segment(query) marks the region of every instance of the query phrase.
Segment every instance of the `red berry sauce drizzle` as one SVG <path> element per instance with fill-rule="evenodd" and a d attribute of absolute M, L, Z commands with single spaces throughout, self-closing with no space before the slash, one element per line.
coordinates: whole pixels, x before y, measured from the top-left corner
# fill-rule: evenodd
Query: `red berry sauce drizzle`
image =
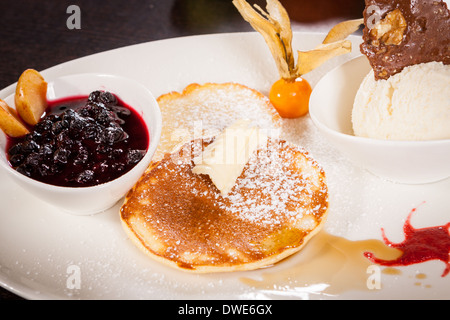
<path fill-rule="evenodd" d="M 440 226 L 417 229 L 413 228 L 410 222 L 412 214 L 417 210 L 413 209 L 408 216 L 403 228 L 405 239 L 402 243 L 393 243 L 389 241 L 385 234 L 384 229 L 381 229 L 383 239 L 386 245 L 400 250 L 402 253 L 397 259 L 391 260 L 385 260 L 375 257 L 373 253 L 365 251 L 364 256 L 373 262 L 385 266 L 405 266 L 432 260 L 441 260 L 447 265 L 442 275 L 444 278 L 450 271 L 450 233 L 449 235 L 450 222 L 444 225 Z"/>

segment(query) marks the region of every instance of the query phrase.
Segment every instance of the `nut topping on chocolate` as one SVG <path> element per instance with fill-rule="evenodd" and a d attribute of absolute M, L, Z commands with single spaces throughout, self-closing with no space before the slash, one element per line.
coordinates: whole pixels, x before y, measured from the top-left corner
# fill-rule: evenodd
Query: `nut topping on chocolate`
<path fill-rule="evenodd" d="M 403 39 L 404 32 L 407 25 L 405 20 L 400 10 L 396 9 L 388 13 L 385 18 L 377 22 L 374 27 L 370 31 L 370 36 L 375 39 L 370 43 L 375 46 L 379 46 L 381 42 L 386 45 L 400 45 Z"/>
<path fill-rule="evenodd" d="M 363 42 L 361 46 L 361 52 L 366 55 L 374 71 L 375 79 L 386 79 L 403 70 L 406 66 L 434 61 L 450 64 L 450 12 L 445 2 L 441 0 L 425 0 L 421 1 L 409 0 L 366 0 L 364 14 L 365 27 L 363 33 Z"/>

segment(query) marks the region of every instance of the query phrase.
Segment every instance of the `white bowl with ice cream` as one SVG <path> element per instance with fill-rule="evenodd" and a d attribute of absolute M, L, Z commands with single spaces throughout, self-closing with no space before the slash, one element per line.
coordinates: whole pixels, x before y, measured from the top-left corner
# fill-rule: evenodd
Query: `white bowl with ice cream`
<path fill-rule="evenodd" d="M 423 110 L 415 111 L 415 117 L 407 114 L 412 111 L 405 107 L 402 111 L 404 115 L 410 119 L 428 117 L 427 121 L 431 122 L 429 126 L 417 125 L 413 123 L 399 124 L 405 130 L 399 130 L 396 126 L 398 122 L 391 122 L 386 130 L 400 132 L 404 137 L 387 138 L 382 136 L 381 129 L 374 130 L 380 135 L 371 132 L 371 137 L 355 135 L 354 126 L 352 122 L 352 113 L 357 92 L 370 70 L 370 66 L 365 56 L 359 56 L 336 68 L 323 77 L 314 88 L 310 101 L 310 117 L 319 130 L 330 142 L 353 162 L 380 177 L 394 182 L 410 184 L 418 184 L 434 182 L 450 177 L 450 136 L 445 137 L 447 133 L 441 133 L 444 129 L 450 131 L 449 111 L 448 89 L 443 92 L 439 92 L 432 88 L 433 93 L 429 97 L 434 99 L 434 103 L 442 103 L 437 111 L 424 112 Z M 363 131 L 374 131 L 370 122 L 384 121 L 385 116 L 375 116 L 373 113 L 376 106 L 372 106 L 371 110 L 359 111 L 359 115 L 353 115 L 360 118 L 355 120 L 355 129 Z M 427 132 L 436 126 L 442 126 L 439 139 L 429 135 L 428 140 L 416 140 L 421 136 L 427 136 Z M 387 96 L 392 95 L 390 84 L 378 89 L 377 93 L 384 91 Z M 417 95 L 417 90 L 422 89 L 423 94 L 427 94 L 427 88 L 413 88 L 411 96 Z M 402 103 L 393 101 L 393 105 L 385 107 L 388 109 Z M 410 125 L 413 130 L 406 130 L 406 125 Z M 367 98 L 367 102 L 376 97 L 372 96 Z M 403 91 L 404 100 L 408 100 L 406 95 Z M 447 77 L 441 81 L 448 81 Z M 420 133 L 413 137 L 414 133 Z"/>

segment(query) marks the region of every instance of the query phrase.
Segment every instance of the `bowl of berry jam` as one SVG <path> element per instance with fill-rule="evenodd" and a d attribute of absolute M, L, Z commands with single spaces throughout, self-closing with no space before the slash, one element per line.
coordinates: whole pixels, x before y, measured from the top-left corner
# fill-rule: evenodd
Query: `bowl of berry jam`
<path fill-rule="evenodd" d="M 151 92 L 144 86 L 130 79 L 110 75 L 88 74 L 80 74 L 62 77 L 48 82 L 47 93 L 48 107 L 38 123 L 30 128 L 27 135 L 17 138 L 11 138 L 2 133 L 0 137 L 0 164 L 23 189 L 66 212 L 79 215 L 90 215 L 106 210 L 115 205 L 133 186 L 144 172 L 150 163 L 159 141 L 162 123 L 159 107 Z M 14 106 L 14 96 L 4 99 L 10 106 Z"/>

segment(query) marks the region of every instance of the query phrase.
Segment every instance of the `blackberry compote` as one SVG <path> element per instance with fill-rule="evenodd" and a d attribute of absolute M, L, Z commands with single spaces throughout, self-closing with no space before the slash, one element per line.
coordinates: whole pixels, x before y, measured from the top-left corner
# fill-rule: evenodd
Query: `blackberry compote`
<path fill-rule="evenodd" d="M 104 183 L 117 178 L 132 169 L 144 156 L 149 145 L 149 136 L 147 128 L 142 118 L 132 109 L 110 92 L 94 91 L 87 97 L 74 97 L 51 102 L 45 115 L 25 137 L 10 139 L 8 146 L 8 159 L 11 166 L 19 172 L 36 180 L 53 185 L 69 187 L 88 187 Z"/>

